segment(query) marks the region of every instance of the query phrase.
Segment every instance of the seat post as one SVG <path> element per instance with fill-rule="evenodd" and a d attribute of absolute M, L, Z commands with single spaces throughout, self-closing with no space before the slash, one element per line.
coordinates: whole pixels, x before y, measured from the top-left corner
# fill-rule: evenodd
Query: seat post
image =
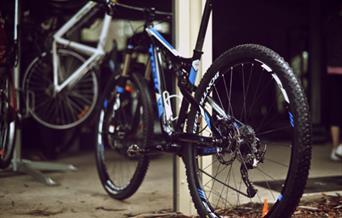
<path fill-rule="evenodd" d="M 203 52 L 202 51 L 204 41 L 207 29 L 210 16 L 212 9 L 212 1 L 214 0 L 206 0 L 204 11 L 202 15 L 202 17 L 199 32 L 197 38 L 196 44 L 193 55 L 193 59 L 200 59 L 201 56 Z"/>

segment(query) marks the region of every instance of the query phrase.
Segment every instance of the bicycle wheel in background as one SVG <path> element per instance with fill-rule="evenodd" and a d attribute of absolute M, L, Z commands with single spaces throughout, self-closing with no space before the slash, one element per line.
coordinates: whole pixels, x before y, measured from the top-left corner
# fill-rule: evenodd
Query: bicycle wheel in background
<path fill-rule="evenodd" d="M 216 149 L 203 149 L 188 145 L 183 158 L 185 163 L 190 192 L 197 210 L 201 217 L 215 217 L 227 214 L 231 208 L 252 208 L 256 212 L 255 216 L 261 216 L 267 200 L 268 211 L 266 217 L 289 217 L 295 209 L 302 195 L 308 174 L 311 155 L 311 128 L 308 105 L 302 88 L 289 66 L 279 55 L 267 48 L 257 45 L 242 45 L 227 51 L 214 62 L 202 80 L 196 92 L 196 98 L 212 115 L 214 122 L 203 127 L 199 125 L 202 116 L 193 109 L 188 122 L 188 131 L 217 137 L 216 133 L 210 129 L 215 127 L 220 134 L 226 137 Z M 213 112 L 215 106 L 213 101 L 225 111 L 223 113 Z M 228 122 L 225 113 L 233 117 L 236 122 Z"/>
<path fill-rule="evenodd" d="M 54 129 L 68 129 L 77 126 L 86 120 L 90 115 L 96 106 L 99 92 L 98 81 L 96 73 L 92 70 L 84 76 L 72 87 L 68 86 L 64 88 L 61 92 L 55 94 L 53 90 L 53 72 L 52 57 L 50 53 L 43 53 L 40 57 L 33 60 L 26 70 L 23 81 L 24 97 L 26 105 L 26 108 L 36 121 L 45 126 Z M 58 80 L 60 85 L 66 79 L 85 62 L 85 59 L 80 55 L 70 50 L 60 49 L 58 50 L 59 64 Z"/>
<path fill-rule="evenodd" d="M 8 71 L 7 67 L 0 67 L 0 168 L 4 169 L 8 167 L 11 161 L 12 156 L 14 148 L 15 141 L 16 125 L 16 121 L 15 104 L 16 102 L 14 86 L 13 87 L 12 81 L 9 77 L 10 70 Z"/>
<path fill-rule="evenodd" d="M 146 83 L 143 77 L 138 74 L 134 74 L 124 79 L 123 85 L 112 89 L 107 95 L 103 103 L 100 113 L 98 128 L 96 152 L 96 160 L 98 173 L 102 184 L 107 193 L 113 198 L 118 199 L 124 199 L 129 197 L 136 192 L 143 180 L 147 170 L 149 162 L 148 156 L 142 155 L 134 157 L 130 156 L 129 150 L 134 149 L 136 145 L 142 148 L 149 144 L 153 131 L 153 122 L 149 122 L 153 118 L 151 106 L 151 102 Z"/>

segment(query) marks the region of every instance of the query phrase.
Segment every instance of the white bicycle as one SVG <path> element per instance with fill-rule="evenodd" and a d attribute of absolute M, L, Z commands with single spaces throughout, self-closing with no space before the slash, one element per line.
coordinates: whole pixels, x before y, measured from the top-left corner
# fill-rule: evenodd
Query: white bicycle
<path fill-rule="evenodd" d="M 38 57 L 33 60 L 26 70 L 23 80 L 23 90 L 27 113 L 31 114 L 34 119 L 44 126 L 54 129 L 68 129 L 77 126 L 86 120 L 92 113 L 96 107 L 99 96 L 99 84 L 96 72 L 98 68 L 104 60 L 106 54 L 105 49 L 112 17 L 106 13 L 106 8 L 95 2 L 90 1 L 83 6 L 80 10 L 53 35 L 52 48 L 50 52 L 43 53 Z M 68 35 L 81 26 L 91 18 L 96 17 L 101 13 L 104 15 L 102 27 L 96 47 L 94 47 L 69 39 Z"/>

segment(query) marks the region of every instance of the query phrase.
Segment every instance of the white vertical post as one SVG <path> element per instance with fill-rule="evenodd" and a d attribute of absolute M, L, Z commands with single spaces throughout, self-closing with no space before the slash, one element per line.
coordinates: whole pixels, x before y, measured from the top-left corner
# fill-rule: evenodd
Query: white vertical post
<path fill-rule="evenodd" d="M 191 9 L 190 5 L 192 0 L 175 0 L 175 34 L 175 38 L 176 48 L 182 56 L 190 57 L 192 54 L 191 46 L 195 44 L 191 40 L 191 24 L 190 20 L 191 16 L 190 13 Z M 187 183 L 185 172 L 185 167 L 182 159 L 177 157 L 175 167 L 176 167 L 175 171 L 176 176 L 175 185 L 174 184 L 175 189 L 174 193 L 176 196 L 174 197 L 176 209 L 176 211 L 181 212 L 187 215 L 195 214 L 188 188 Z M 179 93 L 179 90 L 176 91 Z"/>
<path fill-rule="evenodd" d="M 203 10 L 205 4 L 205 0 L 191 1 L 193 0 L 175 0 L 175 36 L 176 48 L 182 56 L 188 57 L 192 56 L 198 33 Z M 175 188 L 175 205 L 177 211 L 187 215 L 197 214 L 193 206 L 192 200 L 189 193 L 187 181 L 185 173 L 185 167 L 181 158 L 176 158 L 175 171 L 176 171 Z M 203 49 L 204 53 L 201 60 L 201 64 L 197 78 L 197 83 L 210 65 L 212 61 L 212 23 L 210 19 L 208 26 L 207 32 Z M 206 162 L 212 159 L 204 158 L 201 164 L 208 165 Z M 206 181 L 204 177 L 202 181 Z"/>
<path fill-rule="evenodd" d="M 205 41 L 203 46 L 203 50 L 204 52 L 201 60 L 201 64 L 199 74 L 198 78 L 202 78 L 203 77 L 206 71 L 210 66 L 212 63 L 213 58 L 212 45 L 212 19 L 210 18 L 206 35 Z M 211 155 L 209 156 L 204 156 L 200 159 L 201 163 L 202 169 L 206 169 L 206 173 L 207 173 L 212 176 L 212 157 Z M 202 174 L 202 184 L 206 184 L 206 187 L 202 187 L 205 189 L 212 186 L 212 179 L 208 176 Z M 203 9 L 205 4 L 205 0 L 201 0 L 202 2 L 202 11 Z M 212 110 L 207 112 L 212 113 Z M 204 125 L 203 121 L 201 125 Z M 205 135 L 205 131 L 203 134 Z"/>

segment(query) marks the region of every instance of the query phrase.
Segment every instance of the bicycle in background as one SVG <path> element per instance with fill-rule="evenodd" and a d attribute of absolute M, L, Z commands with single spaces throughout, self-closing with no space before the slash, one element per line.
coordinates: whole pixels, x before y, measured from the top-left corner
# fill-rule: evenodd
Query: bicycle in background
<path fill-rule="evenodd" d="M 23 88 L 23 95 L 25 100 L 26 112 L 32 116 L 37 122 L 48 128 L 62 130 L 69 129 L 78 126 L 90 117 L 95 109 L 100 95 L 99 86 L 99 72 L 104 63 L 109 61 L 115 49 L 110 52 L 105 51 L 108 43 L 108 36 L 112 18 L 109 14 L 105 13 L 107 9 L 104 5 L 97 4 L 91 1 L 87 3 L 53 34 L 53 39 L 51 45 L 51 51 L 44 52 L 29 64 L 24 74 L 22 86 Z M 93 22 L 95 18 L 103 18 L 102 26 L 96 46 L 92 46 L 72 39 L 72 34 L 77 30 Z M 110 77 L 107 82 L 112 81 Z"/>
<path fill-rule="evenodd" d="M 21 77 L 19 73 L 20 58 L 19 43 L 25 43 L 19 39 L 20 7 L 21 1 L 17 0 L 8 6 L 14 11 L 2 17 L 1 25 L 7 24 L 6 31 L 1 27 L 1 34 L 6 36 L 8 43 L 6 47 L 6 62 L 1 70 L 0 97 L 1 108 L 0 168 L 7 168 L 10 164 L 14 147 L 16 127 L 16 122 L 31 115 L 37 121 L 45 127 L 61 130 L 69 129 L 83 123 L 94 112 L 100 94 L 98 76 L 98 71 L 103 70 L 105 64 L 110 66 L 111 74 L 105 84 L 105 88 L 113 80 L 115 68 L 111 59 L 116 53 L 115 47 L 109 52 L 105 51 L 111 20 L 111 16 L 106 14 L 106 8 L 93 2 L 87 4 L 66 23 L 53 34 L 53 39 L 46 38 L 46 42 L 34 42 L 41 43 L 40 49 L 46 47 L 51 50 L 44 52 L 34 59 L 27 67 L 22 79 L 22 86 L 20 86 Z M 101 32 L 95 48 L 89 45 L 71 40 L 74 33 L 101 16 L 105 17 Z M 64 150 L 70 140 L 66 140 L 60 148 Z M 17 95 L 23 97 L 24 101 L 23 106 Z M 57 30 L 53 28 L 44 32 Z M 15 67 L 19 72 L 14 72 Z"/>

